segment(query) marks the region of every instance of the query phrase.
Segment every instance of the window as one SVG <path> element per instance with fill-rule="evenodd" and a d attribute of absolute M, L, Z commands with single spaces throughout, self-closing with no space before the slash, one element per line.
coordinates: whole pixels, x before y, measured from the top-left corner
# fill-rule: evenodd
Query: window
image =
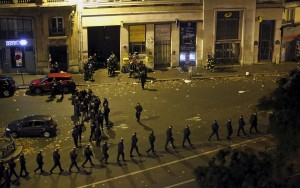
<path fill-rule="evenodd" d="M 30 121 L 29 122 L 25 122 L 23 125 L 24 129 L 26 127 L 32 127 L 34 122 Z"/>
<path fill-rule="evenodd" d="M 146 47 L 145 38 L 146 26 L 144 25 L 136 25 L 132 26 L 129 26 L 129 52 L 132 53 L 136 52 L 139 54 L 147 53 L 146 52 Z"/>
<path fill-rule="evenodd" d="M 50 19 L 49 28 L 49 36 L 64 36 L 65 34 L 64 24 L 63 19 L 62 17 L 53 17 Z"/>
<path fill-rule="evenodd" d="M 44 126 L 44 122 L 42 121 L 35 121 L 34 124 L 35 128 L 36 127 Z"/>
<path fill-rule="evenodd" d="M 29 38 L 33 38 L 32 21 L 31 19 L 26 19 L 4 18 L 0 18 L 0 39 L 8 39 L 6 38 L 12 39 Z"/>
<path fill-rule="evenodd" d="M 295 18 L 295 8 L 291 8 L 287 9 L 287 22 L 293 22 Z"/>
<path fill-rule="evenodd" d="M 238 11 L 219 11 L 217 12 L 216 39 L 219 40 L 239 40 L 239 24 L 240 12 Z"/>

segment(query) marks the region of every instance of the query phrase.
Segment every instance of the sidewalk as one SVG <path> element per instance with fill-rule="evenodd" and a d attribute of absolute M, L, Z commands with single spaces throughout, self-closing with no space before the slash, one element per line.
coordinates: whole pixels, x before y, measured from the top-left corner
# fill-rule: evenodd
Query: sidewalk
<path fill-rule="evenodd" d="M 238 65 L 220 67 L 216 68 L 215 72 L 211 72 L 202 67 L 194 68 L 192 77 L 189 77 L 189 73 L 184 71 L 180 67 L 174 68 L 160 69 L 153 72 L 148 73 L 148 81 L 154 81 L 152 82 L 161 81 L 177 80 L 190 79 L 208 79 L 224 77 L 230 77 L 251 76 L 269 74 L 285 74 L 292 70 L 300 65 L 296 62 L 284 62 L 286 63 L 276 64 L 268 63 L 264 64 L 246 65 L 242 66 Z M 119 73 L 114 77 L 107 77 L 107 69 L 99 69 L 95 71 L 94 78 L 95 82 L 88 81 L 84 81 L 83 74 L 72 74 L 73 79 L 77 85 L 108 85 L 122 83 L 131 83 L 138 82 L 138 80 L 133 78 L 128 78 L 129 73 Z M 23 76 L 20 74 L 11 74 L 11 75 L 18 85 L 20 89 L 26 89 L 31 80 L 45 77 L 45 75 L 37 75 L 23 74 Z"/>

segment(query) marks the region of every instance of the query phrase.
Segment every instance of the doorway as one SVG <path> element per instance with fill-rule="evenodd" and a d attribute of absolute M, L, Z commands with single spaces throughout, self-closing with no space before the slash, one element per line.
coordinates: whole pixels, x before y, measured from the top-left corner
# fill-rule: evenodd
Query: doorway
<path fill-rule="evenodd" d="M 52 63 L 53 62 L 58 62 L 59 70 L 62 71 L 67 72 L 68 70 L 68 63 L 67 50 L 67 46 L 49 46 L 49 54 L 51 54 Z"/>
<path fill-rule="evenodd" d="M 96 64 L 99 68 L 104 67 L 105 67 L 106 63 L 106 59 L 108 59 L 111 54 L 112 50 L 118 58 L 119 61 L 120 59 L 120 26 L 98 26 L 96 27 L 89 27 L 88 30 L 88 56 L 92 56 L 96 53 Z"/>
<path fill-rule="evenodd" d="M 155 36 L 154 53 L 155 51 L 154 58 L 154 68 L 156 69 L 170 67 L 171 61 L 171 25 L 169 24 L 158 24 L 160 25 L 155 25 Z"/>
<path fill-rule="evenodd" d="M 274 46 L 273 44 L 274 38 L 275 20 L 264 20 L 260 23 L 259 40 L 259 44 L 258 48 L 259 50 L 258 57 L 258 61 L 272 61 L 273 50 Z"/>

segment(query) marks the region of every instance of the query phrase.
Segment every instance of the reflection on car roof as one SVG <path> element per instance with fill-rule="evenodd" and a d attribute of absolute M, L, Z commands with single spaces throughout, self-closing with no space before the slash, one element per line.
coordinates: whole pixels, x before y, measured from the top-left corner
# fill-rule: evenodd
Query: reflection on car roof
<path fill-rule="evenodd" d="M 52 117 L 49 115 L 30 115 L 28 116 L 27 116 L 23 119 L 26 120 L 50 120 Z"/>

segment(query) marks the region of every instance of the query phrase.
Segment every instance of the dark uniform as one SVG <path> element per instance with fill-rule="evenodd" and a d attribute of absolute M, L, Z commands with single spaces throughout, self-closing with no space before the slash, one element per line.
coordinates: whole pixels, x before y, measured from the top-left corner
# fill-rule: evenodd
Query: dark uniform
<path fill-rule="evenodd" d="M 92 163 L 92 159 L 91 158 L 93 155 L 93 153 L 91 149 L 90 150 L 90 145 L 87 145 L 84 151 L 85 160 L 82 165 L 83 169 L 84 167 L 84 166 L 87 162 L 88 160 L 93 167 L 95 165 Z"/>
<path fill-rule="evenodd" d="M 137 144 L 138 140 L 138 138 L 136 136 L 136 132 L 134 133 L 133 134 L 131 138 L 131 146 L 130 153 L 130 157 L 134 157 L 132 154 L 133 150 L 134 148 L 140 157 L 141 155 L 139 152 Z"/>
<path fill-rule="evenodd" d="M 15 175 L 17 179 L 18 177 L 19 179 L 19 177 L 15 171 L 16 163 L 15 164 L 14 159 L 12 156 L 11 159 L 9 159 L 8 163 L 10 171 L 9 175 L 11 179 L 12 175 Z"/>
<path fill-rule="evenodd" d="M 233 132 L 233 130 L 231 121 L 231 117 L 227 122 L 226 126 L 227 130 L 227 139 L 231 139 L 230 138 Z"/>
<path fill-rule="evenodd" d="M 101 136 L 101 131 L 99 126 L 96 126 L 95 131 L 96 146 L 99 146 L 100 148 Z"/>
<path fill-rule="evenodd" d="M 146 76 L 147 78 L 146 73 L 143 69 L 143 71 L 141 71 L 140 76 L 141 86 L 143 90 L 146 82 Z"/>
<path fill-rule="evenodd" d="M 6 188 L 10 188 L 10 184 L 11 180 L 9 172 L 9 167 L 5 167 L 2 173 L 3 173 L 3 178 L 5 182 L 4 181 L 4 186 L 2 187 Z"/>
<path fill-rule="evenodd" d="M 74 144 L 77 149 L 78 145 L 78 125 L 75 125 L 72 130 L 72 136 L 74 143 Z"/>
<path fill-rule="evenodd" d="M 23 153 L 22 152 L 19 158 L 20 164 L 21 169 L 20 167 L 20 176 L 25 177 L 29 174 L 26 168 L 26 160 Z M 23 176 L 23 171 L 25 171 L 25 176 Z"/>
<path fill-rule="evenodd" d="M 192 146 L 191 142 L 189 136 L 190 138 L 191 131 L 190 133 L 189 125 L 186 125 L 186 126 L 183 131 L 183 138 L 182 147 L 185 147 L 185 144 L 184 146 L 186 139 L 191 147 Z"/>
<path fill-rule="evenodd" d="M 218 135 L 219 126 L 216 120 L 212 123 L 211 127 L 212 131 L 212 132 L 208 140 L 209 142 L 210 140 L 215 133 L 217 137 L 217 140 L 219 140 L 219 133 Z"/>
<path fill-rule="evenodd" d="M 109 125 L 109 118 L 110 108 L 108 107 L 104 107 L 104 112 L 103 113 L 105 121 L 105 124 L 108 130 L 110 128 Z"/>
<path fill-rule="evenodd" d="M 41 174 L 42 173 L 44 172 L 43 167 L 44 162 L 43 161 L 42 151 L 41 151 L 37 154 L 36 161 L 38 165 L 38 166 L 34 171 L 35 174 L 36 172 L 36 171 L 40 170 Z"/>
<path fill-rule="evenodd" d="M 259 132 L 257 128 L 257 113 L 253 113 L 250 118 L 249 123 L 251 124 L 250 131 L 250 135 L 252 133 L 252 129 L 254 128 L 257 134 Z"/>
<path fill-rule="evenodd" d="M 3 172 L 5 168 L 4 164 L 2 160 L 0 160 L 0 182 L 3 177 Z"/>
<path fill-rule="evenodd" d="M 76 148 L 73 148 L 70 153 L 71 164 L 69 168 L 69 172 L 71 173 L 72 171 L 71 170 L 73 166 L 75 166 L 79 172 L 79 166 L 78 168 L 77 161 L 76 162 L 77 158 Z"/>
<path fill-rule="evenodd" d="M 91 123 L 90 128 L 91 130 L 90 135 L 90 139 L 89 137 L 90 143 L 93 139 L 93 136 L 95 136 L 95 132 L 96 126 L 97 126 L 95 121 L 93 120 L 95 119 L 91 119 Z"/>
<path fill-rule="evenodd" d="M 148 156 L 150 154 L 148 154 L 151 150 L 153 154 L 155 154 L 154 145 L 155 139 L 156 139 L 154 135 L 154 131 L 151 131 L 149 135 L 149 139 L 150 147 L 147 151 Z"/>
<path fill-rule="evenodd" d="M 78 134 L 78 138 L 80 143 L 82 143 L 82 134 L 84 125 L 84 121 L 80 122 L 82 123 L 79 122 L 77 123 L 78 127 L 78 131 L 77 129 Z"/>
<path fill-rule="evenodd" d="M 105 141 L 103 146 L 102 147 L 103 156 L 100 161 L 101 161 L 101 164 L 104 159 L 105 161 L 105 163 L 108 164 L 108 162 L 107 162 L 109 157 L 108 152 L 109 147 L 108 146 L 107 141 Z"/>
<path fill-rule="evenodd" d="M 239 124 L 238 133 L 237 131 L 237 136 L 240 136 L 239 132 L 240 134 L 240 130 L 242 130 L 245 136 L 246 134 L 244 128 L 245 123 L 243 117 L 244 116 L 240 116 L 238 124 Z"/>
<path fill-rule="evenodd" d="M 100 126 L 103 131 L 103 122 L 104 118 L 103 120 L 103 114 L 99 108 L 98 114 L 97 112 L 96 118 L 98 122 L 98 126 Z"/>
<path fill-rule="evenodd" d="M 171 144 L 174 150 L 176 147 L 174 145 L 174 140 L 173 136 L 172 131 L 173 126 L 169 126 L 169 127 L 166 132 L 166 139 L 165 150 L 168 150 L 167 145 L 168 147 L 169 142 L 171 142 Z"/>
<path fill-rule="evenodd" d="M 53 77 L 51 89 L 51 94 L 50 98 L 54 99 L 56 96 L 56 95 L 58 88 L 58 84 L 56 79 L 54 78 Z"/>
<path fill-rule="evenodd" d="M 122 160 L 125 161 L 124 155 L 125 157 L 124 152 L 124 147 L 123 138 L 121 138 L 120 142 L 118 144 L 118 150 L 117 161 L 121 161 L 119 160 L 120 154 L 122 156 Z"/>
<path fill-rule="evenodd" d="M 60 159 L 60 154 L 58 153 L 58 149 L 56 149 L 53 153 L 53 157 L 54 165 L 51 169 L 50 172 L 52 175 L 53 170 L 58 166 L 60 170 L 60 172 L 63 172 L 64 171 L 61 166 Z"/>
<path fill-rule="evenodd" d="M 136 120 L 139 121 L 140 121 L 141 112 L 143 111 L 143 108 L 138 102 L 135 107 L 136 113 Z"/>

